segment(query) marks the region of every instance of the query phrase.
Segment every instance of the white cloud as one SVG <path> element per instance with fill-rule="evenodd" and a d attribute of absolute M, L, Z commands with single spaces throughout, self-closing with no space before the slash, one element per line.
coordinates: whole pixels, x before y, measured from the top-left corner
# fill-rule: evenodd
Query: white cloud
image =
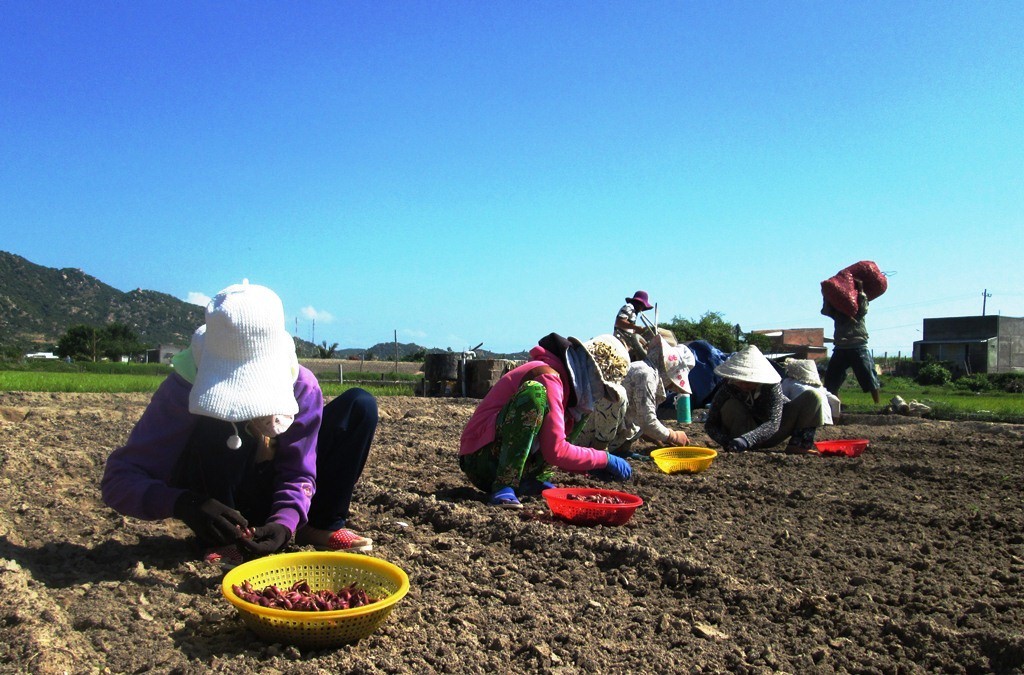
<path fill-rule="evenodd" d="M 192 291 L 188 293 L 186 300 L 187 303 L 203 306 L 205 307 L 211 300 L 209 296 L 199 292 Z"/>
<path fill-rule="evenodd" d="M 409 339 L 414 340 L 424 339 L 428 335 L 425 331 L 413 329 L 402 329 L 400 332 L 401 334 Z"/>
<path fill-rule="evenodd" d="M 308 319 L 319 321 L 323 323 L 329 323 L 335 318 L 329 312 L 318 310 L 311 306 L 306 306 L 301 309 L 302 316 Z"/>

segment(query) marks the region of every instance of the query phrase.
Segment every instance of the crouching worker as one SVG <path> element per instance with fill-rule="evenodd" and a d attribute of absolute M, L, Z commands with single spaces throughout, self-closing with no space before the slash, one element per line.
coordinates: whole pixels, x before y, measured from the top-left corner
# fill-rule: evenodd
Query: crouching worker
<path fill-rule="evenodd" d="M 282 302 L 272 290 L 244 282 L 221 291 L 206 307 L 206 323 L 194 333 L 190 348 L 174 356 L 172 372 L 156 392 L 124 445 L 112 452 L 107 461 L 101 486 L 104 503 L 122 514 L 149 521 L 177 517 L 194 531 L 206 560 L 230 567 L 244 559 L 277 552 L 292 542 L 329 550 L 370 551 L 373 542 L 345 528 L 353 491 L 366 461 L 378 421 L 377 401 L 362 389 L 350 389 L 325 406 L 316 377 L 297 362 L 293 340 L 286 330 Z"/>
<path fill-rule="evenodd" d="M 712 439 L 728 451 L 765 450 L 775 447 L 788 438 L 785 452 L 793 454 L 815 454 L 814 437 L 822 418 L 821 401 L 812 391 L 805 392 L 788 402 L 781 390 L 779 373 L 755 346 L 749 345 L 732 355 L 715 369 L 715 373 L 724 379 L 713 399 L 704 428 Z"/>
<path fill-rule="evenodd" d="M 642 438 L 662 446 L 684 446 L 688 444 L 688 438 L 684 431 L 669 429 L 658 417 L 657 410 L 660 404 L 666 400 L 668 391 L 687 395 L 691 393 L 687 376 L 695 361 L 694 356 L 685 345 L 672 344 L 666 336 L 657 335 L 651 342 L 646 356 L 642 360 L 631 362 L 622 384 L 627 404 L 623 414 L 610 434 L 603 430 L 602 416 L 598 415 L 587 426 L 580 438 L 582 442 L 592 443 L 597 447 L 607 447 L 616 456 L 634 459 L 650 458 L 633 452 L 633 444 Z"/>
<path fill-rule="evenodd" d="M 461 435 L 459 465 L 473 485 L 490 495 L 489 504 L 505 508 L 522 509 L 518 496 L 533 495 L 548 487 L 556 468 L 571 472 L 589 472 L 602 479 L 627 480 L 632 474 L 629 462 L 594 448 L 574 445 L 572 441 L 582 428 L 600 399 L 619 396 L 609 384 L 622 379 L 628 366 L 628 356 L 620 345 L 619 352 L 611 354 L 605 341 L 588 343 L 590 349 L 577 339 L 550 333 L 530 351 L 531 360 L 507 373 L 493 386 L 475 410 Z"/>

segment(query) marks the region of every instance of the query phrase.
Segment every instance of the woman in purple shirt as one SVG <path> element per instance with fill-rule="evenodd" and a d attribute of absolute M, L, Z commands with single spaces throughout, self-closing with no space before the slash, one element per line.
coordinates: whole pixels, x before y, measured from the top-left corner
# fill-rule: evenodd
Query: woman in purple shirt
<path fill-rule="evenodd" d="M 370 550 L 373 542 L 345 527 L 354 486 L 364 467 L 378 420 L 376 400 L 362 389 L 351 389 L 324 406 L 322 393 L 314 374 L 297 363 L 293 340 L 286 330 L 282 302 L 270 289 L 246 282 L 223 289 L 206 307 L 206 324 L 195 331 L 190 348 L 177 355 L 172 362 L 174 372 L 162 383 L 124 445 L 109 455 L 101 485 L 104 502 L 121 514 L 146 520 L 180 518 L 194 531 L 208 561 L 230 566 L 242 561 L 243 555 L 254 557 L 280 551 L 295 537 L 295 543 L 333 550 Z"/>

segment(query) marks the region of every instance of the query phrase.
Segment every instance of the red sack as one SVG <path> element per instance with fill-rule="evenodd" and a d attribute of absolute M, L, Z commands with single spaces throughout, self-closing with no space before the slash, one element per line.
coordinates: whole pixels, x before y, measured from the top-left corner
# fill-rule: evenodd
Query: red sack
<path fill-rule="evenodd" d="M 887 278 L 872 261 L 861 261 L 845 268 L 832 277 L 822 282 L 821 286 L 823 297 L 838 311 L 853 318 L 858 311 L 857 292 L 854 281 L 859 279 L 862 283 L 864 291 L 869 300 L 873 300 L 882 295 L 887 289 Z"/>

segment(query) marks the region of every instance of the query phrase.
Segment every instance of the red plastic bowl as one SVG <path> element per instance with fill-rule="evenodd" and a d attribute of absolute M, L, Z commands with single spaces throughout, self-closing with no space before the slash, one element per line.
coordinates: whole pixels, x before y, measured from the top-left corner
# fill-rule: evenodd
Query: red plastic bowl
<path fill-rule="evenodd" d="M 870 441 L 866 439 L 841 439 L 843 440 L 820 441 L 815 443 L 816 447 L 821 455 L 843 455 L 849 457 L 856 457 L 863 453 Z"/>
<path fill-rule="evenodd" d="M 573 524 L 586 525 L 622 525 L 630 519 L 637 508 L 643 504 L 643 500 L 638 496 L 619 491 L 603 489 L 570 487 L 545 489 L 542 494 L 553 514 Z M 570 495 L 578 497 L 604 496 L 618 499 L 622 503 L 604 504 L 569 498 Z"/>

